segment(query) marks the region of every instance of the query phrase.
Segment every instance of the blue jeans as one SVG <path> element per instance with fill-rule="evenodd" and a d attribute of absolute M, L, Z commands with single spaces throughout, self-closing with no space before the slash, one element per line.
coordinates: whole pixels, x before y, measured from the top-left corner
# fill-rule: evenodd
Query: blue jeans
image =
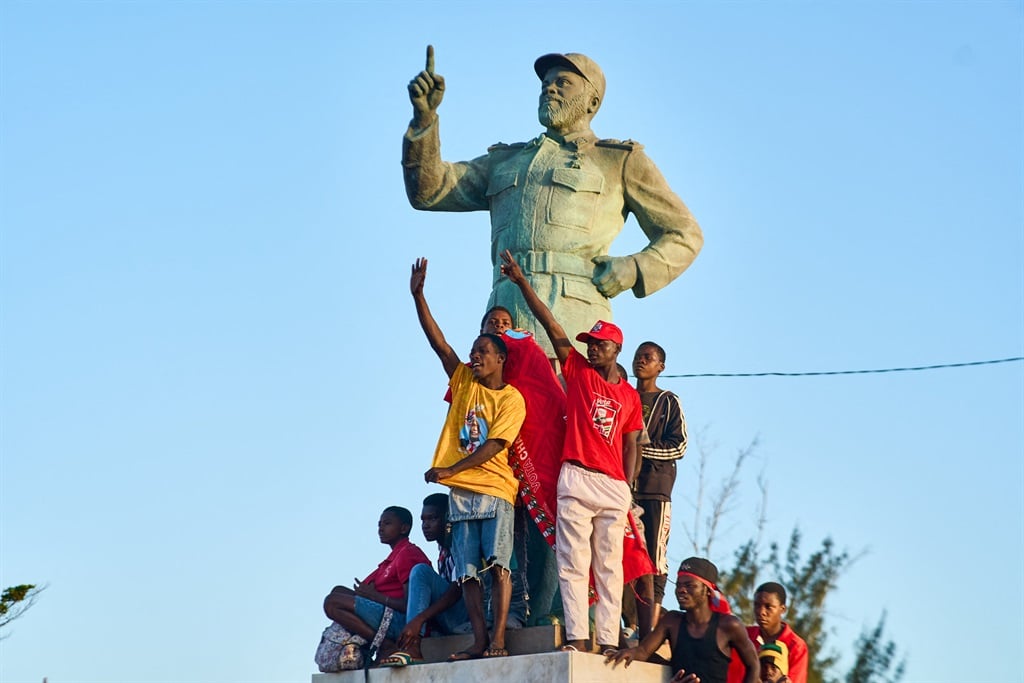
<path fill-rule="evenodd" d="M 492 496 L 453 488 L 450 495 L 449 508 L 449 519 L 452 523 L 452 542 L 451 551 L 455 562 L 456 578 L 461 580 L 468 578 L 479 579 L 478 574 L 494 565 L 509 570 L 512 553 L 514 508 L 509 502 Z"/>
<path fill-rule="evenodd" d="M 355 614 L 375 631 L 379 629 L 383 616 L 385 607 L 381 604 L 360 596 L 355 596 Z M 396 640 L 406 624 L 406 616 L 400 612 L 393 610 L 392 619 L 385 637 L 391 640 Z"/>
<path fill-rule="evenodd" d="M 408 583 L 408 593 L 407 612 L 405 616 L 406 622 L 425 611 L 427 607 L 440 599 L 449 589 L 453 585 L 435 572 L 429 564 L 419 564 L 412 568 Z M 456 603 L 436 616 L 434 620 L 444 634 L 454 634 L 457 629 L 468 621 L 468 616 L 464 600 L 460 598 Z M 423 629 L 420 635 L 426 635 Z"/>

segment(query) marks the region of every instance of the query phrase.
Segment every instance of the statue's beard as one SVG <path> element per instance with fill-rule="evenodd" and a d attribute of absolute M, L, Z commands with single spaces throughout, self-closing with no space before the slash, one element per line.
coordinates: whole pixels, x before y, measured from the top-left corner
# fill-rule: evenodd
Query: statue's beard
<path fill-rule="evenodd" d="M 587 116 L 587 95 L 585 93 L 565 101 L 545 100 L 542 95 L 538 111 L 539 122 L 546 127 L 558 129 L 565 129 L 570 128 Z"/>

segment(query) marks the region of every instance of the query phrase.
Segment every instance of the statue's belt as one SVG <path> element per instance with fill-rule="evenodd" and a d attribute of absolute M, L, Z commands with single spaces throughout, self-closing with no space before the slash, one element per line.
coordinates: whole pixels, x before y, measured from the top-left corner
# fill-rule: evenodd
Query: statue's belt
<path fill-rule="evenodd" d="M 583 277 L 589 280 L 593 277 L 595 266 L 591 261 L 569 253 L 529 251 L 524 253 L 513 253 L 513 257 L 526 273 L 545 273 Z M 500 265 L 495 265 L 495 282 L 500 278 Z"/>

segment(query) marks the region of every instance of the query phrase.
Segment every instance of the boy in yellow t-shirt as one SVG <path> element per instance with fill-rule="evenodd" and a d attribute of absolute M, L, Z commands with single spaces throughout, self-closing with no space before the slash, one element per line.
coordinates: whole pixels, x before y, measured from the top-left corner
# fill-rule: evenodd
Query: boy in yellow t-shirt
<path fill-rule="evenodd" d="M 469 359 L 469 367 L 465 366 L 448 343 L 429 310 L 423 291 L 427 266 L 427 259 L 418 259 L 412 267 L 410 286 L 421 327 L 449 377 L 452 399 L 434 456 L 432 466 L 424 475 L 426 481 L 440 483 L 450 487 L 449 520 L 452 524 L 452 552 L 474 634 L 474 642 L 470 647 L 451 656 L 452 661 L 509 655 L 505 646 L 505 628 L 511 592 L 509 574 L 513 537 L 513 509 L 518 483 L 508 462 L 508 448 L 517 435 L 525 417 L 525 401 L 517 390 L 503 381 L 503 367 L 508 355 L 504 341 L 496 335 L 482 334 L 474 342 Z M 492 571 L 491 609 L 494 617 L 493 636 L 489 642 L 479 575 L 481 571 Z"/>

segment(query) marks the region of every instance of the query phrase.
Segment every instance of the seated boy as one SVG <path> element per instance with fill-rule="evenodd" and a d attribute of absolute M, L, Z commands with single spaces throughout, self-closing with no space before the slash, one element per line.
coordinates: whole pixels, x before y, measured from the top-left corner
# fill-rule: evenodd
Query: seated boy
<path fill-rule="evenodd" d="M 324 600 L 324 610 L 327 617 L 368 642 L 374 641 L 384 622 L 389 622 L 381 636 L 387 641 L 396 641 L 404 625 L 407 600 L 407 586 L 412 569 L 417 565 L 430 562 L 422 550 L 408 540 L 412 525 L 412 512 L 402 507 L 392 506 L 383 510 L 378 523 L 378 536 L 381 543 L 388 544 L 392 550 L 386 559 L 362 581 L 355 580 L 354 590 L 344 586 L 336 586 Z"/>
<path fill-rule="evenodd" d="M 437 541 L 439 553 L 436 572 L 428 565 L 417 565 L 412 570 L 409 581 L 406 623 L 399 636 L 398 643 L 399 650 L 383 660 L 380 665 L 398 667 L 422 661 L 421 639 L 426 633 L 428 624 L 441 634 L 464 632 L 468 621 L 468 616 L 462 596 L 462 587 L 456 580 L 455 565 L 450 551 L 451 543 L 450 532 L 447 528 L 448 496 L 442 493 L 435 493 L 424 498 L 421 519 L 421 528 L 426 541 Z"/>

